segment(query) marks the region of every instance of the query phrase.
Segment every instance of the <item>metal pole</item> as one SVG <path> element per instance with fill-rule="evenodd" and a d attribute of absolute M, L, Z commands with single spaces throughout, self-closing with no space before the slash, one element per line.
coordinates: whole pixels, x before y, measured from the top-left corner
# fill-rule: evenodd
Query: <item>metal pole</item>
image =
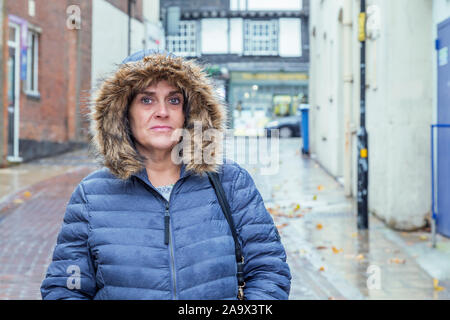
<path fill-rule="evenodd" d="M 361 83 L 360 92 L 360 127 L 358 133 L 358 148 L 359 152 L 358 159 L 358 182 L 357 205 L 358 209 L 357 222 L 357 226 L 359 230 L 368 229 L 368 135 L 366 129 L 365 114 L 366 116 L 366 61 L 365 57 L 366 51 L 366 0 L 361 0 L 361 8 L 359 18 L 359 40 L 361 44 L 361 59 L 360 70 L 361 74 L 360 85 Z"/>
<path fill-rule="evenodd" d="M 435 204 L 435 196 L 434 183 L 435 185 L 434 178 L 434 173 L 435 175 L 434 168 L 434 125 L 431 125 L 431 166 L 432 170 L 431 175 L 432 199 L 432 217 L 431 221 L 432 237 L 432 247 L 436 249 L 436 223 Z"/>
<path fill-rule="evenodd" d="M 128 57 L 131 53 L 131 28 L 132 10 L 132 6 L 134 2 L 134 0 L 128 0 Z"/>

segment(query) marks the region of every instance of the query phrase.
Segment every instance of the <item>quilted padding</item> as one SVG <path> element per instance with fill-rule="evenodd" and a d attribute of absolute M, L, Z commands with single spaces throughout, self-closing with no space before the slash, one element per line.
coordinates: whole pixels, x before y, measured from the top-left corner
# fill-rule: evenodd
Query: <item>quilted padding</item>
<path fill-rule="evenodd" d="M 145 169 L 125 180 L 118 179 L 106 168 L 100 169 L 85 177 L 75 189 L 68 204 L 51 263 L 41 287 L 43 299 L 225 299 L 237 299 L 236 265 L 233 238 L 214 191 L 206 175 L 191 174 L 183 164 L 180 177 L 174 187 L 169 202 L 153 187 L 148 179 Z M 247 299 L 288 299 L 291 277 L 284 250 L 272 219 L 249 173 L 236 163 L 228 160 L 219 170 L 219 175 L 228 199 L 245 258 L 245 295 Z M 170 243 L 165 245 L 165 231 L 164 218 L 167 203 L 170 217 L 169 232 Z"/>

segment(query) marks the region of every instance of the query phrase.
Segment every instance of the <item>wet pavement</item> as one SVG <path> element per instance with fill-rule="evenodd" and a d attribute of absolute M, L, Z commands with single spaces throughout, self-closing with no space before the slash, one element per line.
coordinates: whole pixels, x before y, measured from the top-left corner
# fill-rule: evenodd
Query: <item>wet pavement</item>
<path fill-rule="evenodd" d="M 355 205 L 352 200 L 345 197 L 343 187 L 331 177 L 313 160 L 302 157 L 300 151 L 301 139 L 285 139 L 280 141 L 280 153 L 279 172 L 275 175 L 261 175 L 261 166 L 240 162 L 251 174 L 278 228 L 287 253 L 292 275 L 291 299 L 450 299 L 450 239 L 438 236 L 436 249 L 431 248 L 431 235 L 426 232 L 397 232 L 387 228 L 383 223 L 371 215 L 369 232 L 358 232 L 356 226 Z M 47 269 L 70 195 L 81 179 L 99 167 L 89 158 L 86 149 L 0 170 L 1 191 L 0 198 L 0 299 L 40 299 L 39 287 Z"/>
<path fill-rule="evenodd" d="M 300 151 L 301 139 L 287 139 L 280 144 L 280 167 L 279 174 L 270 176 L 259 175 L 259 166 L 245 166 L 252 175 L 278 228 L 287 252 L 288 260 L 293 275 L 290 299 L 450 299 L 450 239 L 438 236 L 437 249 L 431 249 L 431 235 L 427 232 L 397 232 L 390 229 L 374 216 L 369 216 L 369 231 L 358 232 L 355 203 L 344 195 L 344 189 L 336 180 L 328 175 L 315 161 L 303 157 Z"/>

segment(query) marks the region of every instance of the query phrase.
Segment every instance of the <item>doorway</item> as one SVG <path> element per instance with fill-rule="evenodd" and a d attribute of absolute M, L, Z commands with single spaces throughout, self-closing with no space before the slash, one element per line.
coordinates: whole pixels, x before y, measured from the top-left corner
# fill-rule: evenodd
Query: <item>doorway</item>
<path fill-rule="evenodd" d="M 7 139 L 8 145 L 8 149 L 7 160 L 11 162 L 21 162 L 22 160 L 19 156 L 19 108 L 20 86 L 20 29 L 19 25 L 10 22 L 9 27 L 8 50 L 9 54 L 7 64 L 7 70 L 8 80 L 7 78 L 8 89 L 7 93 L 8 99 L 8 135 Z"/>

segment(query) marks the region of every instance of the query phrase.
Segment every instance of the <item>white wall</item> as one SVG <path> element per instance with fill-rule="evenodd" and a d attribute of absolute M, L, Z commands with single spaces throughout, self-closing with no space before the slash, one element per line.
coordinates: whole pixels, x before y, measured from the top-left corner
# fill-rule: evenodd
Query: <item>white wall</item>
<path fill-rule="evenodd" d="M 434 42 L 432 35 L 432 1 L 388 0 L 369 0 L 367 5 L 377 5 L 380 13 L 380 33 L 378 39 L 367 39 L 366 62 L 367 69 L 366 78 L 366 126 L 369 138 L 369 211 L 381 218 L 391 227 L 406 230 L 412 230 L 423 226 L 431 205 L 430 166 L 430 127 L 433 111 L 433 71 L 435 64 L 433 60 Z M 338 162 L 342 147 L 338 136 L 342 129 L 340 116 L 339 95 L 342 89 L 342 76 L 338 66 L 341 60 L 338 14 L 342 2 L 333 0 L 311 1 L 310 32 L 315 26 L 316 34 L 314 38 L 311 34 L 311 67 L 310 71 L 311 83 L 310 88 L 312 149 L 317 156 L 318 161 L 334 176 L 338 176 L 341 166 Z M 352 42 L 353 70 L 353 108 L 351 120 L 355 129 L 359 128 L 360 108 L 360 44 L 358 40 L 358 25 L 359 1 L 353 1 L 353 38 Z M 356 190 L 357 174 L 357 136 L 353 135 L 353 190 Z M 444 9 L 436 7 L 435 15 Z"/>
<path fill-rule="evenodd" d="M 430 125 L 432 121 L 432 67 L 433 40 L 431 36 L 432 16 L 432 7 L 430 1 L 386 0 L 373 0 L 368 3 L 379 6 L 381 21 L 380 37 L 376 40 L 368 40 L 367 45 L 367 78 L 369 87 L 366 92 L 367 104 L 367 129 L 369 134 L 369 209 L 388 223 L 391 227 L 408 230 L 423 226 L 431 205 L 430 164 Z M 405 34 L 413 35 L 405 38 Z"/>
<path fill-rule="evenodd" d="M 157 24 L 158 24 L 160 16 L 160 5 L 159 0 L 143 0 L 143 13 L 144 19 L 152 23 Z"/>
<path fill-rule="evenodd" d="M 230 19 L 230 35 L 232 35 L 230 38 L 230 53 L 242 55 L 243 51 L 243 19 L 241 18 L 234 18 Z"/>
<path fill-rule="evenodd" d="M 285 57 L 302 56 L 301 39 L 301 20 L 293 18 L 279 18 L 279 50 L 280 56 Z"/>
<path fill-rule="evenodd" d="M 94 0 L 92 6 L 92 62 L 91 81 L 94 88 L 97 84 L 98 78 L 101 77 L 117 68 L 116 64 L 121 63 L 128 53 L 128 15 L 107 2 L 103 0 Z M 143 41 L 145 34 L 144 25 L 133 18 L 131 26 L 132 34 L 131 53 L 144 49 Z"/>
<path fill-rule="evenodd" d="M 343 175 L 343 165 L 342 161 L 343 153 L 343 132 L 342 105 L 339 104 L 342 90 L 342 79 L 340 65 L 340 41 L 338 16 L 342 1 L 324 1 L 323 5 L 318 1 L 311 1 L 310 22 L 310 33 L 315 27 L 315 36 L 310 35 L 310 71 L 311 77 L 310 86 L 311 140 L 312 150 L 321 164 L 334 176 L 339 177 Z"/>
<path fill-rule="evenodd" d="M 201 54 L 224 54 L 228 53 L 228 19 L 214 18 L 210 19 L 201 19 Z"/>

